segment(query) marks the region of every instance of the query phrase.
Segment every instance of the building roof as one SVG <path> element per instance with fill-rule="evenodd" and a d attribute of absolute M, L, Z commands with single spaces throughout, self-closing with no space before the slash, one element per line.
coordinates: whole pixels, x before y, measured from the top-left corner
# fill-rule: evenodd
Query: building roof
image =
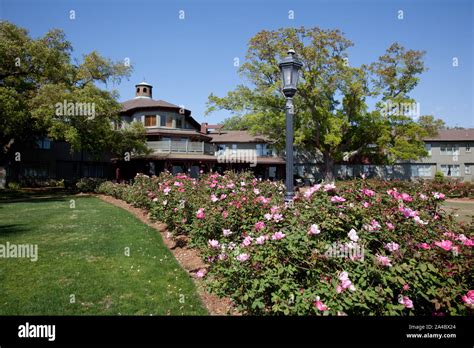
<path fill-rule="evenodd" d="M 149 108 L 167 108 L 180 109 L 180 107 L 178 106 L 162 100 L 155 100 L 151 98 L 133 98 L 135 99 L 128 100 L 122 103 L 122 112 L 126 113 L 134 109 Z"/>
<path fill-rule="evenodd" d="M 151 98 L 145 97 L 138 97 L 130 100 L 128 100 L 122 103 L 122 107 L 121 114 L 130 115 L 135 111 L 139 110 L 162 109 L 182 110 L 182 107 L 162 100 L 155 100 Z M 196 129 L 200 129 L 200 125 L 191 115 L 191 111 L 187 109 L 184 109 L 184 115 L 191 123 Z"/>
<path fill-rule="evenodd" d="M 423 140 L 428 141 L 474 141 L 474 128 L 469 128 L 465 129 L 447 129 L 439 130 L 437 136 L 433 137 L 428 137 Z"/>
<path fill-rule="evenodd" d="M 261 135 L 252 135 L 250 132 L 246 131 L 222 130 L 220 132 L 216 131 L 213 131 L 207 134 L 212 137 L 211 142 L 216 143 L 257 143 L 270 142 L 268 137 Z"/>

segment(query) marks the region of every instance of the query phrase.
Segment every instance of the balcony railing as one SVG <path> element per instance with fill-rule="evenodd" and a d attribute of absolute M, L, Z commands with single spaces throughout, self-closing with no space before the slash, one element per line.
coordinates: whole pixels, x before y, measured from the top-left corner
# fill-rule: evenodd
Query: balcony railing
<path fill-rule="evenodd" d="M 164 153 L 182 153 L 205 154 L 214 155 L 214 149 L 212 145 L 204 142 L 183 141 L 169 140 L 162 140 L 160 141 L 153 141 L 147 142 L 147 146 L 155 152 Z"/>

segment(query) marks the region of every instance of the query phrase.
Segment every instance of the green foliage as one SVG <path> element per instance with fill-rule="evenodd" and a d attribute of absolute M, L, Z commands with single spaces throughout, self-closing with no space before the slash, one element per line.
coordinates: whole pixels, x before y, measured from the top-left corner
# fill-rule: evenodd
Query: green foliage
<path fill-rule="evenodd" d="M 121 62 L 113 62 L 94 51 L 83 56 L 82 62 L 73 61 L 71 55 L 72 47 L 62 31 L 53 29 L 40 38 L 34 39 L 29 36 L 27 31 L 3 20 L 0 24 L 0 148 L 0 163 L 5 162 L 14 143 L 23 143 L 38 136 L 47 136 L 53 140 L 70 143 L 72 152 L 84 151 L 97 157 L 106 152 L 114 152 L 121 156 L 125 149 L 130 152 L 141 153 L 145 151 L 144 131 L 135 126 L 130 130 L 115 132 L 110 124 L 120 122 L 119 113 L 122 107 L 116 100 L 118 96 L 116 91 L 108 91 L 98 88 L 100 84 L 119 83 L 121 79 L 130 75 L 132 69 Z M 78 113 L 58 112 L 58 106 L 65 102 L 74 105 L 87 105 L 94 110 L 93 115 L 82 115 Z"/>
<path fill-rule="evenodd" d="M 81 178 L 75 185 L 80 192 L 86 193 L 95 192 L 101 184 L 105 182 L 107 180 L 100 178 Z"/>
<path fill-rule="evenodd" d="M 426 70 L 423 60 L 424 52 L 406 49 L 397 43 L 391 45 L 376 62 L 358 67 L 350 63 L 348 49 L 354 45 L 338 30 L 326 30 L 300 27 L 258 32 L 249 42 L 246 60 L 238 72 L 250 83 L 239 86 L 222 98 L 213 94 L 209 95 L 207 113 L 222 109 L 231 111 L 234 115 L 223 123 L 224 127 L 231 129 L 247 129 L 254 133 L 265 134 L 275 141 L 274 146 L 280 150 L 284 148 L 285 117 L 284 112 L 285 99 L 282 93 L 281 79 L 278 63 L 286 54 L 287 48 L 293 48 L 304 65 L 297 93 L 293 99 L 295 107 L 295 145 L 303 150 L 320 152 L 325 160 L 325 172 L 327 179 L 332 179 L 332 167 L 335 161 L 342 159 L 345 154 L 354 159 L 368 158 L 375 163 L 389 163 L 398 160 L 417 159 L 426 155 L 422 138 L 435 132 L 444 124 L 430 116 L 422 116 L 417 123 L 403 112 L 396 112 L 390 108 L 383 110 L 385 105 L 401 105 L 415 102 L 409 95 L 418 83 L 420 74 Z M 365 102 L 368 97 L 380 99 L 374 111 L 369 111 Z"/>
<path fill-rule="evenodd" d="M 445 177 L 443 172 L 439 171 L 437 171 L 434 176 L 435 180 L 439 182 L 443 182 Z"/>
<path fill-rule="evenodd" d="M 346 182 L 340 187 L 316 185 L 304 194 L 298 194 L 293 205 L 286 205 L 283 200 L 283 187 L 280 183 L 256 180 L 248 173 L 227 172 L 223 175 L 214 174 L 202 175 L 198 181 L 181 174 L 175 177 L 168 173 L 163 173 L 158 177 L 138 176 L 132 185 L 105 183 L 99 187 L 98 192 L 110 194 L 149 211 L 150 216 L 165 223 L 174 235 L 187 235 L 209 264 L 207 279 L 210 289 L 219 295 L 229 297 L 244 314 L 275 315 L 462 315 L 470 313 L 468 305 L 461 299 L 471 288 L 470 268 L 473 242 L 468 226 L 457 224 L 453 216 L 440 208 L 441 197 L 435 190 L 434 183 L 426 182 L 420 191 L 421 184 L 396 187 L 399 183 L 384 184 L 370 180 Z M 359 239 L 352 241 L 349 233 L 353 228 Z M 388 257 L 389 265 L 382 264 L 379 257 Z M 397 243 L 397 248 L 389 250 L 390 243 Z M 344 271 L 350 283 L 343 283 Z M 406 298 L 413 303 L 413 307 L 407 302 L 399 303 Z M 313 225 L 317 227 L 318 232 L 310 233 Z M 444 250 L 441 246 L 441 242 L 449 244 Z"/>

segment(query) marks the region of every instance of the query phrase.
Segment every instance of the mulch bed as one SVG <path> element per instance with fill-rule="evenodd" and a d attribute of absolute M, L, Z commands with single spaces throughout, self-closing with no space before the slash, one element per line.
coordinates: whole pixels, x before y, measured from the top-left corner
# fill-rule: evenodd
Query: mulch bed
<path fill-rule="evenodd" d="M 174 239 L 167 230 L 166 224 L 159 222 L 155 222 L 150 219 L 147 211 L 143 209 L 137 208 L 121 200 L 105 195 L 96 194 L 92 196 L 97 197 L 106 202 L 126 210 L 134 215 L 144 223 L 158 231 L 161 235 L 164 243 L 175 257 L 178 262 L 190 275 L 196 285 L 198 293 L 203 303 L 211 315 L 240 315 L 233 307 L 231 300 L 226 298 L 221 298 L 206 291 L 203 281 L 195 277 L 195 273 L 200 269 L 208 267 L 203 261 L 198 250 L 188 246 L 188 238 L 185 236 L 178 236 Z"/>

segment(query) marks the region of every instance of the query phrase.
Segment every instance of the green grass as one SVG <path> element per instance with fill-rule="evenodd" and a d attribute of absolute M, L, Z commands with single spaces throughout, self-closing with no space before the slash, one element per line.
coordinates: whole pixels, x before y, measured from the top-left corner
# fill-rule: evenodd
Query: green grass
<path fill-rule="evenodd" d="M 447 201 L 443 204 L 444 210 L 455 214 L 456 218 L 459 222 L 464 222 L 468 224 L 473 223 L 474 213 L 474 201 Z"/>
<path fill-rule="evenodd" d="M 43 193 L 39 194 L 1 194 L 0 199 L 0 244 L 38 244 L 38 260 L 34 262 L 25 258 L 0 258 L 0 315 L 203 315 L 207 314 L 196 291 L 195 286 L 188 274 L 179 265 L 162 241 L 160 234 L 124 210 L 108 204 L 96 198 Z M 70 208 L 70 199 L 75 199 L 75 208 Z M 130 256 L 125 255 L 126 248 L 130 248 Z M 72 294 L 76 302 L 71 304 Z"/>

